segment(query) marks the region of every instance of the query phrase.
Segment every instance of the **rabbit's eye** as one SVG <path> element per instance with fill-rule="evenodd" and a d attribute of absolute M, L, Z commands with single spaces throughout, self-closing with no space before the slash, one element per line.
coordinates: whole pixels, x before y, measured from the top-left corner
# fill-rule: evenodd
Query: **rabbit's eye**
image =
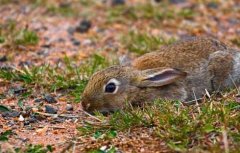
<path fill-rule="evenodd" d="M 121 82 L 114 78 L 112 78 L 112 80 L 111 78 L 103 88 L 103 90 L 105 93 L 109 93 L 113 94 L 117 93 L 118 89 L 121 84 Z"/>
<path fill-rule="evenodd" d="M 114 93 L 114 92 L 116 89 L 116 85 L 115 84 L 111 82 L 112 83 L 107 84 L 105 88 L 105 92 L 110 93 Z"/>

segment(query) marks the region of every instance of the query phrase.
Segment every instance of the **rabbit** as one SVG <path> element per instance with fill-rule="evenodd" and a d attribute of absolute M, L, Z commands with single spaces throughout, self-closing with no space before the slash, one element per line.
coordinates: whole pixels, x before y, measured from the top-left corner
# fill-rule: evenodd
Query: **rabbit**
<path fill-rule="evenodd" d="M 220 91 L 226 88 L 231 88 L 240 83 L 240 51 L 229 47 L 223 43 L 213 38 L 205 37 L 191 37 L 191 38 L 180 40 L 171 45 L 161 47 L 158 51 L 147 53 L 124 65 L 124 63 L 112 66 L 97 72 L 92 75 L 82 95 L 82 108 L 88 112 L 98 111 L 104 113 L 114 112 L 125 107 L 127 102 L 134 106 L 138 106 L 156 99 L 175 100 L 179 100 L 183 102 L 199 99 L 206 93 L 206 89 L 210 93 L 216 91 Z"/>

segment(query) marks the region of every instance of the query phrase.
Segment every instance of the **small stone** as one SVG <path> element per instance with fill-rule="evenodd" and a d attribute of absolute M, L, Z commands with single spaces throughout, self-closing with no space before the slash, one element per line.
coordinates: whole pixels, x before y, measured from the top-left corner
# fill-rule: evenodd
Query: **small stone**
<path fill-rule="evenodd" d="M 21 123 L 22 122 L 25 120 L 23 116 L 21 114 L 18 119 Z"/>
<path fill-rule="evenodd" d="M 2 56 L 0 56 L 0 62 L 6 62 L 8 60 L 6 55 Z"/>
<path fill-rule="evenodd" d="M 185 0 L 169 0 L 170 3 L 175 4 L 185 3 L 187 1 Z"/>
<path fill-rule="evenodd" d="M 218 8 L 218 4 L 215 2 L 209 2 L 207 5 L 208 8 L 217 9 Z"/>
<path fill-rule="evenodd" d="M 76 29 L 72 27 L 69 27 L 67 30 L 67 32 L 71 35 L 73 35 Z"/>
<path fill-rule="evenodd" d="M 30 125 L 30 123 L 27 119 L 25 122 L 24 120 L 24 126 L 29 125 Z"/>
<path fill-rule="evenodd" d="M 32 65 L 31 61 L 20 61 L 18 65 L 22 67 L 27 66 L 31 66 Z"/>
<path fill-rule="evenodd" d="M 158 3 L 162 2 L 162 0 L 154 0 L 154 2 Z"/>
<path fill-rule="evenodd" d="M 101 152 L 102 151 L 105 151 L 107 148 L 107 146 L 104 146 L 100 147 Z"/>
<path fill-rule="evenodd" d="M 57 101 L 53 96 L 48 94 L 49 95 L 45 95 L 44 98 L 46 102 L 51 103 L 57 103 Z"/>
<path fill-rule="evenodd" d="M 82 42 L 83 46 L 93 45 L 91 44 L 93 44 L 92 40 L 88 39 L 87 39 Z"/>
<path fill-rule="evenodd" d="M 65 41 L 65 39 L 64 38 L 61 38 L 57 39 L 57 42 L 62 43 L 66 42 Z"/>
<path fill-rule="evenodd" d="M 52 107 L 53 106 L 46 105 L 45 108 L 45 112 L 51 114 L 57 114 L 57 109 Z"/>
<path fill-rule="evenodd" d="M 17 87 L 13 87 L 9 90 L 14 94 L 21 94 L 27 91 L 27 89 L 20 86 L 15 86 Z"/>
<path fill-rule="evenodd" d="M 82 20 L 76 28 L 76 32 L 83 33 L 84 33 L 88 32 L 91 27 L 91 22 L 88 20 Z"/>
<path fill-rule="evenodd" d="M 14 111 L 6 111 L 8 112 L 3 112 L 2 115 L 4 117 L 18 117 L 20 114 L 20 112 Z"/>
<path fill-rule="evenodd" d="M 29 124 L 30 123 L 34 123 L 37 122 L 37 119 L 34 117 L 32 117 L 28 119 Z"/>
<path fill-rule="evenodd" d="M 53 45 L 50 43 L 46 43 L 40 46 L 43 48 L 49 48 Z"/>
<path fill-rule="evenodd" d="M 79 46 L 81 44 L 79 40 L 74 39 L 73 38 L 72 43 L 74 46 Z"/>
<path fill-rule="evenodd" d="M 125 4 L 125 0 L 112 0 L 111 3 L 113 6 L 120 5 L 124 5 Z"/>
<path fill-rule="evenodd" d="M 34 100 L 35 103 L 39 103 L 43 101 L 43 99 L 42 98 L 38 98 Z"/>
<path fill-rule="evenodd" d="M 59 5 L 59 7 L 64 8 L 70 8 L 71 7 L 71 3 L 67 2 L 61 2 Z"/>
<path fill-rule="evenodd" d="M 57 118 L 54 118 L 51 122 L 51 124 L 62 123 L 66 120 L 63 118 L 55 117 Z"/>
<path fill-rule="evenodd" d="M 67 104 L 66 106 L 66 110 L 69 111 L 73 111 L 73 106 L 71 104 Z"/>

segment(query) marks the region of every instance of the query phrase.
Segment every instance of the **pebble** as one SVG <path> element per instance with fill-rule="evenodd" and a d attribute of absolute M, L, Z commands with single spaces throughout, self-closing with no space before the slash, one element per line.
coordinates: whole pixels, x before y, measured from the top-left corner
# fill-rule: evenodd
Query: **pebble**
<path fill-rule="evenodd" d="M 51 122 L 52 124 L 61 123 L 65 121 L 65 119 L 63 118 L 56 117 L 58 118 L 54 118 Z"/>
<path fill-rule="evenodd" d="M 57 109 L 51 106 L 47 105 L 45 107 L 45 112 L 51 114 L 57 114 Z"/>
<path fill-rule="evenodd" d="M 29 123 L 33 123 L 37 122 L 37 119 L 34 117 L 30 117 L 28 120 Z"/>
<path fill-rule="evenodd" d="M 88 39 L 87 39 L 82 42 L 83 46 L 88 46 L 93 44 L 92 40 Z"/>
<path fill-rule="evenodd" d="M 88 32 L 91 27 L 92 26 L 90 21 L 88 20 L 82 20 L 76 28 L 75 30 L 77 31 L 75 32 L 84 33 Z"/>
<path fill-rule="evenodd" d="M 218 8 L 218 4 L 215 2 L 209 2 L 207 5 L 208 8 L 217 9 Z"/>
<path fill-rule="evenodd" d="M 185 0 L 169 0 L 170 3 L 175 4 L 185 3 L 187 1 Z"/>
<path fill-rule="evenodd" d="M 158 3 L 162 2 L 162 0 L 154 0 L 154 2 Z"/>
<path fill-rule="evenodd" d="M 6 62 L 8 60 L 6 55 L 2 56 L 0 56 L 0 62 Z"/>
<path fill-rule="evenodd" d="M 80 46 L 81 42 L 80 44 L 80 41 L 76 40 L 74 42 L 73 40 L 73 45 L 76 46 Z"/>
<path fill-rule="evenodd" d="M 12 91 L 13 94 L 21 94 L 27 91 L 27 89 L 20 86 L 15 86 L 17 87 L 13 87 L 9 90 Z"/>
<path fill-rule="evenodd" d="M 4 117 L 18 117 L 20 114 L 20 112 L 14 111 L 6 111 L 8 112 L 3 112 L 2 115 Z"/>
<path fill-rule="evenodd" d="M 31 66 L 32 65 L 31 61 L 20 61 L 18 65 L 22 67 L 27 66 Z"/>
<path fill-rule="evenodd" d="M 72 27 L 69 27 L 67 30 L 67 32 L 71 35 L 73 35 L 76 29 Z"/>
<path fill-rule="evenodd" d="M 73 111 L 73 107 L 72 104 L 67 104 L 66 106 L 66 110 L 69 111 Z"/>
<path fill-rule="evenodd" d="M 80 41 L 74 38 L 72 38 L 70 39 L 73 45 L 75 46 L 79 46 L 81 44 Z"/>
<path fill-rule="evenodd" d="M 49 95 L 45 95 L 44 98 L 46 102 L 51 103 L 57 103 L 57 101 L 53 96 L 48 94 Z"/>
<path fill-rule="evenodd" d="M 111 3 L 113 6 L 120 5 L 124 5 L 125 4 L 125 0 L 112 0 Z"/>
<path fill-rule="evenodd" d="M 34 100 L 35 103 L 39 103 L 43 101 L 43 99 L 42 98 L 38 98 Z"/>
<path fill-rule="evenodd" d="M 22 122 L 25 120 L 23 116 L 21 114 L 18 119 L 21 123 Z"/>

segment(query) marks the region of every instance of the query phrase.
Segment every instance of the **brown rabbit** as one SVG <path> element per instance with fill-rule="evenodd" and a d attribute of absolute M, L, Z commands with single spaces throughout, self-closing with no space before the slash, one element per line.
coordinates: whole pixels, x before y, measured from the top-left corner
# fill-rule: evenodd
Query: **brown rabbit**
<path fill-rule="evenodd" d="M 210 92 L 227 88 L 232 87 L 236 84 L 240 83 L 240 51 L 228 47 L 224 44 L 215 39 L 204 37 L 195 37 L 180 41 L 179 41 L 171 45 L 160 48 L 160 51 L 148 53 L 134 60 L 131 64 L 126 66 L 122 65 L 116 65 L 95 73 L 90 79 L 84 91 L 82 102 L 83 107 L 86 111 L 91 112 L 97 110 L 104 113 L 123 108 L 128 101 L 133 105 L 138 105 L 145 102 L 151 102 L 152 100 L 160 98 L 174 100 L 188 101 L 200 98 L 203 96 L 206 90 Z"/>

